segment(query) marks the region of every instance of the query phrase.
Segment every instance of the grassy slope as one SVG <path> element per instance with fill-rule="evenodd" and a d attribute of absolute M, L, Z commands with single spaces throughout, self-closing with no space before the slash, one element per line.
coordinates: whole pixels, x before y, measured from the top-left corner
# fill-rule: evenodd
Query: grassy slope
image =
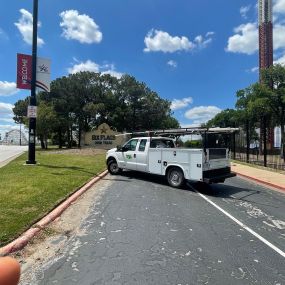
<path fill-rule="evenodd" d="M 24 165 L 27 158 L 27 153 L 21 156 L 6 166 L 0 169 L 0 246 L 10 241 L 21 233 L 46 213 L 50 211 L 55 205 L 68 196 L 75 190 L 89 180 L 94 176 L 105 169 L 105 156 L 102 154 L 86 156 L 82 156 L 77 154 L 55 154 L 47 152 L 37 152 L 37 161 L 40 163 L 36 166 L 28 166 Z"/>

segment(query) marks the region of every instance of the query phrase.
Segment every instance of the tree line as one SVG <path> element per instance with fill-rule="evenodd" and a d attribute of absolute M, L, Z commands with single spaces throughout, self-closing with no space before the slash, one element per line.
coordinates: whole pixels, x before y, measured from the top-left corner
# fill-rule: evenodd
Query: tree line
<path fill-rule="evenodd" d="M 281 143 L 280 156 L 285 159 L 285 151 L 284 147 L 285 141 L 285 72 L 285 67 L 279 64 L 277 64 L 261 71 L 260 78 L 260 82 L 255 83 L 244 89 L 238 90 L 236 94 L 237 100 L 236 99 L 235 109 L 228 109 L 224 110 L 218 114 L 211 120 L 207 122 L 206 127 L 242 127 L 246 132 L 247 147 L 249 147 L 251 141 L 259 139 L 260 154 L 266 147 L 262 151 L 262 145 L 265 146 L 268 135 L 268 130 L 272 129 L 277 126 L 280 126 L 281 130 Z M 256 129 L 260 128 L 260 136 L 257 136 Z"/>
<path fill-rule="evenodd" d="M 51 92 L 39 92 L 37 95 L 37 136 L 41 143 L 42 148 L 47 148 L 47 140 L 50 139 L 61 147 L 63 146 L 72 147 L 75 142 L 80 146 L 82 133 L 89 131 L 98 126 L 104 122 L 108 124 L 119 132 L 128 131 L 156 129 L 175 128 L 179 127 L 179 123 L 172 115 L 170 101 L 160 98 L 158 94 L 150 89 L 144 82 L 138 82 L 133 76 L 125 75 L 119 79 L 108 74 L 104 74 L 91 72 L 81 72 L 58 78 L 51 82 Z M 17 101 L 13 109 L 15 122 L 24 124 L 28 127 L 27 108 L 29 104 L 28 96 L 26 99 Z"/>

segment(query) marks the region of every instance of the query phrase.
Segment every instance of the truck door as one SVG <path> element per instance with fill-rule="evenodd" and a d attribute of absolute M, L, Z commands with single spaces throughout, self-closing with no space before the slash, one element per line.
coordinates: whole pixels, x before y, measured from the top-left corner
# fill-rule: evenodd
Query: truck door
<path fill-rule="evenodd" d="M 139 144 L 138 148 L 136 152 L 136 156 L 137 170 L 139 171 L 146 172 L 147 168 L 147 149 L 147 139 L 141 139 L 139 143 Z"/>
<path fill-rule="evenodd" d="M 138 139 L 133 139 L 131 140 L 123 147 L 127 150 L 123 152 L 124 167 L 127 169 L 133 170 L 137 170 L 136 163 L 136 148 L 138 141 Z"/>

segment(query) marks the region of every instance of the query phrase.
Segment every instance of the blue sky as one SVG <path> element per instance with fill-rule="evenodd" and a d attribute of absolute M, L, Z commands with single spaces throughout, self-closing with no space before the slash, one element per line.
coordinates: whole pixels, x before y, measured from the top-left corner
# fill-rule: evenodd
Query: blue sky
<path fill-rule="evenodd" d="M 39 41 L 38 56 L 50 58 L 52 62 L 51 70 L 53 79 L 81 70 L 86 70 L 106 72 L 119 77 L 125 73 L 135 76 L 140 81 L 144 82 L 161 97 L 171 101 L 174 115 L 183 127 L 197 125 L 211 118 L 222 109 L 235 107 L 235 92 L 258 80 L 257 68 L 258 64 L 257 0 L 198 0 L 82 0 L 39 0 Z M 7 131 L 14 128 L 11 109 L 16 101 L 29 95 L 29 91 L 17 90 L 15 86 L 16 76 L 16 53 L 31 54 L 31 42 L 32 0 L 28 1 L 11 0 L 5 2 L 5 7 L 0 12 L 0 132 L 2 136 Z M 281 63 L 285 63 L 285 0 L 274 0 L 274 38 L 275 60 Z"/>

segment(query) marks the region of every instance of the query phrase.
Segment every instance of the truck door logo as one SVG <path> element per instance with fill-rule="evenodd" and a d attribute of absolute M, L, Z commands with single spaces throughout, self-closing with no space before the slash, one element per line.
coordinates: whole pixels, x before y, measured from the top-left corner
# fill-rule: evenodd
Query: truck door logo
<path fill-rule="evenodd" d="M 128 159 L 132 159 L 132 155 L 128 155 L 130 154 L 126 155 L 127 160 Z"/>

